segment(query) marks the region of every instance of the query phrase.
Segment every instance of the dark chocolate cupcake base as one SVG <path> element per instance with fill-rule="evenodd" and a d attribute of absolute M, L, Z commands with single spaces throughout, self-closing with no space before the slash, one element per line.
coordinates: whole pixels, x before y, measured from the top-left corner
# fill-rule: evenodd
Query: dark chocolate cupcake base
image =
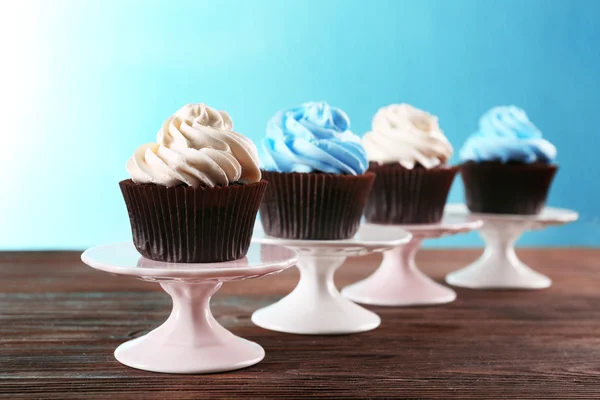
<path fill-rule="evenodd" d="M 484 162 L 480 163 L 468 162 L 460 166 L 461 175 L 464 185 L 467 206 L 471 212 L 480 213 L 514 214 L 523 215 L 534 215 L 540 213 L 545 205 L 551 184 L 558 169 L 557 165 L 537 163 L 531 164 L 516 163 L 512 164 L 505 164 L 498 162 Z"/>
<path fill-rule="evenodd" d="M 128 211 L 131 224 L 134 245 L 141 255 L 152 260 L 177 263 L 202 263 L 230 261 L 244 257 L 248 250 L 259 206 L 267 185 L 265 181 L 249 184 L 236 184 L 224 187 L 196 188 L 180 186 L 170 187 L 147 183 L 135 183 L 131 179 L 120 182 L 120 186 Z"/>
<path fill-rule="evenodd" d="M 292 239 L 317 240 L 340 240 L 352 237 L 358 230 L 364 207 L 375 177 L 372 173 L 355 176 L 320 173 L 285 173 L 262 171 L 263 178 L 269 182 L 263 201 L 260 207 L 260 216 L 265 233 L 271 236 Z"/>
<path fill-rule="evenodd" d="M 429 169 L 417 166 L 413 169 L 407 169 L 398 163 L 381 165 L 371 162 L 369 170 L 377 175 L 365 209 L 365 217 L 368 222 L 383 224 L 426 224 L 439 222 L 443 216 L 444 209 L 448 194 L 454 178 L 458 171 L 458 167 L 442 166 Z"/>

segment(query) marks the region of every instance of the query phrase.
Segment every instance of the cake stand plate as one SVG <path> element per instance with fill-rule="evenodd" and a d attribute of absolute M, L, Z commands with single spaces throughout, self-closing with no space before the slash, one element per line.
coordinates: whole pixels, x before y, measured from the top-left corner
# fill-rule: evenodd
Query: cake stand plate
<path fill-rule="evenodd" d="M 454 301 L 457 294 L 451 289 L 437 283 L 419 270 L 415 262 L 415 257 L 424 239 L 430 239 L 467 232 L 479 228 L 482 223 L 476 220 L 468 220 L 445 215 L 440 223 L 416 225 L 373 225 L 373 229 L 385 227 L 402 231 L 407 231 L 412 234 L 412 238 L 409 242 L 384 252 L 383 262 L 377 270 L 366 279 L 346 287 L 342 290 L 342 294 L 352 300 L 360 303 L 384 306 L 409 306 L 442 304 Z"/>
<path fill-rule="evenodd" d="M 186 374 L 222 372 L 251 366 L 261 361 L 265 354 L 263 348 L 257 344 L 234 335 L 219 324 L 212 315 L 209 305 L 211 296 L 219 289 L 223 282 L 254 278 L 278 272 L 295 264 L 297 258 L 295 252 L 284 247 L 271 245 L 251 245 L 246 257 L 234 261 L 219 263 L 185 264 L 157 262 L 142 258 L 131 242 L 98 246 L 87 250 L 81 256 L 83 262 L 96 269 L 117 275 L 130 276 L 151 282 L 157 282 L 173 299 L 173 309 L 167 321 L 146 335 L 120 345 L 114 353 L 117 360 L 130 367 L 154 372 Z"/>
<path fill-rule="evenodd" d="M 541 229 L 554 225 L 560 225 L 576 221 L 578 217 L 577 212 L 565 209 L 546 207 L 539 215 L 518 215 L 470 213 L 465 205 L 455 204 L 447 207 L 447 213 L 457 218 L 482 220 L 484 224 L 479 231 L 486 244 L 483 255 L 476 261 L 465 268 L 451 273 L 446 276 L 446 282 L 455 286 L 476 289 L 542 289 L 551 286 L 551 279 L 533 270 L 518 259 L 514 247 L 515 242 L 525 231 Z"/>
<path fill-rule="evenodd" d="M 316 335 L 347 334 L 368 331 L 378 327 L 381 321 L 378 315 L 348 300 L 341 295 L 334 284 L 334 274 L 347 257 L 364 255 L 374 252 L 380 252 L 404 244 L 410 240 L 411 235 L 402 230 L 363 225 L 354 238 L 346 240 L 296 240 L 277 238 L 266 236 L 259 226 L 252 240 L 258 243 L 283 245 L 298 252 L 299 256 L 297 266 L 300 271 L 300 281 L 292 292 L 278 302 L 257 311 L 252 315 L 252 321 L 257 325 L 266 329 L 288 333 Z"/>

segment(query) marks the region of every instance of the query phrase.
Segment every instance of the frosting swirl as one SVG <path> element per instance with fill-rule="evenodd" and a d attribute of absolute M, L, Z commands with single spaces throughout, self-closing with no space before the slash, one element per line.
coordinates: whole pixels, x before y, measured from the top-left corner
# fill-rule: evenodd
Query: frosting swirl
<path fill-rule="evenodd" d="M 418 164 L 427 169 L 433 168 L 447 162 L 452 155 L 453 149 L 450 143 L 444 135 L 439 126 L 437 118 L 424 111 L 407 104 L 394 104 L 378 110 L 372 121 L 372 130 L 364 135 L 362 142 L 370 160 L 381 164 L 397 162 L 407 169 L 412 169 Z"/>
<path fill-rule="evenodd" d="M 166 120 L 157 134 L 157 143 L 144 144 L 138 148 L 128 162 L 126 167 L 133 181 L 139 183 L 154 183 L 166 186 L 172 186 L 183 184 L 193 187 L 204 186 L 212 187 L 218 185 L 225 186 L 233 182 L 248 183 L 258 182 L 261 178 L 257 149 L 251 140 L 238 133 L 234 132 L 232 120 L 226 112 L 216 110 L 203 104 L 187 104 Z"/>
<path fill-rule="evenodd" d="M 548 141 L 542 138 L 542 132 L 529 120 L 525 111 L 515 106 L 499 106 L 491 109 L 482 116 L 479 122 L 479 130 L 468 138 L 460 152 L 460 159 L 464 162 L 470 161 L 479 162 L 493 161 L 504 163 L 512 162 L 527 163 L 553 163 L 557 154 L 556 147 Z"/>
<path fill-rule="evenodd" d="M 365 151 L 361 145 L 359 137 L 349 130 L 350 122 L 348 117 L 341 109 L 329 106 L 326 102 L 309 102 L 296 107 L 280 111 L 274 115 L 268 123 L 266 137 L 262 143 L 264 151 L 264 169 L 269 171 L 282 172 L 297 172 L 306 173 L 316 171 L 327 173 L 359 175 L 366 171 L 368 164 Z"/>

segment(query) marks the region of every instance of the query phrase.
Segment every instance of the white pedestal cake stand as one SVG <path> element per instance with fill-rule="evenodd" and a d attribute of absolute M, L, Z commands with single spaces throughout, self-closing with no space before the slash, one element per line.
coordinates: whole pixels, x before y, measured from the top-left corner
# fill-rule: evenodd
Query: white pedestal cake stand
<path fill-rule="evenodd" d="M 299 257 L 297 266 L 300 271 L 300 281 L 294 290 L 279 301 L 255 312 L 252 316 L 252 321 L 257 325 L 266 329 L 287 333 L 323 335 L 330 334 L 345 334 L 369 331 L 379 326 L 381 321 L 378 315 L 342 297 L 334 283 L 334 274 L 348 256 L 359 256 L 382 251 L 404 244 L 410 240 L 410 234 L 402 230 L 376 226 L 362 225 L 355 237 L 347 240 L 293 240 L 265 236 L 260 227 L 256 230 L 253 240 L 258 243 L 283 245 L 298 252 Z"/>
<path fill-rule="evenodd" d="M 575 211 L 557 208 L 547 207 L 538 215 L 481 214 L 476 213 L 470 214 L 465 205 L 459 204 L 449 205 L 446 211 L 457 218 L 473 218 L 483 220 L 484 224 L 479 231 L 486 244 L 483 255 L 476 261 L 465 268 L 451 273 L 446 276 L 446 282 L 455 286 L 476 289 L 542 289 L 551 286 L 551 279 L 533 270 L 519 260 L 514 249 L 515 242 L 525 231 L 541 229 L 553 225 L 560 225 L 576 221 L 579 217 Z"/>
<path fill-rule="evenodd" d="M 294 252 L 284 247 L 269 245 L 251 245 L 246 258 L 229 262 L 206 264 L 180 264 L 151 261 L 140 256 L 131 242 L 98 246 L 87 250 L 81 256 L 83 262 L 96 269 L 114 274 L 136 277 L 146 281 L 157 282 L 173 299 L 173 309 L 167 321 L 146 335 L 120 345 L 114 353 L 117 360 L 130 367 L 156 372 L 189 374 L 194 373 L 209 373 L 233 370 L 250 366 L 261 361 L 265 354 L 261 346 L 236 336 L 221 326 L 212 316 L 209 305 L 210 298 L 219 289 L 223 282 L 254 278 L 278 272 L 295 264 L 297 257 Z"/>
<path fill-rule="evenodd" d="M 380 267 L 366 279 L 346 287 L 342 290 L 342 294 L 349 299 L 360 303 L 384 306 L 409 306 L 442 304 L 454 301 L 457 294 L 451 289 L 437 283 L 419 270 L 415 262 L 415 257 L 424 239 L 430 239 L 472 231 L 481 226 L 481 221 L 445 216 L 440 223 L 416 225 L 373 225 L 380 227 L 386 226 L 399 230 L 406 230 L 412 234 L 412 241 L 384 252 L 384 258 Z"/>

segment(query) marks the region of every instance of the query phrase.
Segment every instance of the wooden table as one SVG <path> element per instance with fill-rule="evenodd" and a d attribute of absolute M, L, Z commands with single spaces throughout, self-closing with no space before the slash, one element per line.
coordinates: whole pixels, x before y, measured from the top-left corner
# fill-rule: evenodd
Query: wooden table
<path fill-rule="evenodd" d="M 157 285 L 101 273 L 84 266 L 75 252 L 0 253 L 0 394 L 10 398 L 124 398 L 128 399 L 171 398 L 256 398 L 278 395 L 290 398 L 305 397 L 381 397 L 450 398 L 515 396 L 521 398 L 600 397 L 600 250 L 584 249 L 527 250 L 520 250 L 521 259 L 554 279 L 552 288 L 540 291 L 476 291 L 459 289 L 457 302 L 443 306 L 416 308 L 371 308 L 382 316 L 382 327 L 371 332 L 344 336 L 303 336 L 275 333 L 255 327 L 250 320 L 251 311 L 275 301 L 294 287 L 299 274 L 295 268 L 278 275 L 250 281 L 226 284 L 212 301 L 212 309 L 219 322 L 238 335 L 260 343 L 268 353 L 263 362 L 247 369 L 223 374 L 186 376 L 156 374 L 128 368 L 116 362 L 111 353 L 122 342 L 145 333 L 165 320 L 170 310 L 170 299 Z M 424 271 L 440 281 L 447 272 L 460 268 L 477 258 L 479 250 L 429 251 L 419 253 L 418 260 Z M 373 271 L 379 261 L 379 255 L 350 260 L 338 272 L 336 280 L 339 287 L 358 280 Z"/>

